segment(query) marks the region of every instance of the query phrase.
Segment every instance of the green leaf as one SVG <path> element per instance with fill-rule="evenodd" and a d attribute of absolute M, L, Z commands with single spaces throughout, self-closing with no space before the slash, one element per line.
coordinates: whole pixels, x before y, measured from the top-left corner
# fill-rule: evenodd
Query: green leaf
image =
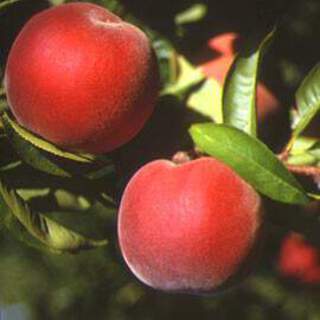
<path fill-rule="evenodd" d="M 16 218 L 14 215 L 12 215 L 10 211 L 6 205 L 4 200 L 0 194 L 0 222 L 1 226 L 4 225 L 10 233 L 12 235 L 18 240 L 26 244 L 31 247 L 35 248 L 39 250 L 49 250 L 42 243 L 38 241 L 33 237 L 30 234 L 24 227 Z M 54 252 L 59 253 L 53 250 L 51 250 Z"/>
<path fill-rule="evenodd" d="M 178 13 L 175 18 L 175 23 L 178 25 L 193 23 L 203 19 L 207 12 L 207 6 L 201 3 L 196 3 L 182 12 Z"/>
<path fill-rule="evenodd" d="M 210 123 L 206 124 L 199 124 L 191 126 L 190 133 L 193 140 L 200 150 L 226 163 L 255 188 L 263 194 L 275 200 L 286 203 L 299 204 L 304 204 L 308 203 L 308 198 L 303 189 L 293 176 L 265 145 L 257 139 L 235 128 L 224 125 L 217 125 Z"/>
<path fill-rule="evenodd" d="M 52 5 L 59 5 L 64 3 L 66 1 L 64 0 L 49 0 Z"/>
<path fill-rule="evenodd" d="M 30 234 L 27 230 L 11 212 L 0 193 L 0 224 L 6 227 L 6 229 L 10 232 L 10 236 L 14 237 L 18 240 L 29 246 L 38 250 L 47 251 L 54 253 L 62 253 L 56 250 L 50 249 L 45 245 L 41 242 L 40 242 Z"/>
<path fill-rule="evenodd" d="M 74 154 L 69 152 L 62 151 L 53 145 L 39 138 L 20 126 L 15 122 L 5 113 L 4 113 L 2 117 L 3 122 L 6 133 L 13 147 L 18 154 L 26 163 L 35 168 L 42 171 L 53 175 L 65 177 L 70 177 L 73 173 L 70 165 L 68 168 L 67 164 L 76 164 L 80 167 L 80 165 L 85 166 L 95 166 L 99 164 L 100 169 L 103 165 L 111 170 L 112 165 L 109 159 L 103 156 L 92 156 Z"/>
<path fill-rule="evenodd" d="M 299 136 L 291 141 L 291 148 L 287 151 L 289 151 L 286 162 L 291 165 L 300 165 L 319 166 L 320 156 L 320 140 L 312 137 Z"/>
<path fill-rule="evenodd" d="M 223 98 L 223 123 L 224 123 L 237 128 L 255 137 L 257 133 L 256 124 L 256 91 L 258 74 L 258 70 L 262 55 L 272 38 L 274 31 L 272 31 L 265 37 L 261 43 L 257 44 L 248 44 L 236 57 L 229 71 L 224 85 Z"/>
<path fill-rule="evenodd" d="M 89 154 L 77 154 L 61 150 L 50 142 L 44 140 L 22 127 L 17 123 L 10 118 L 7 113 L 2 114 L 2 119 L 5 124 L 7 131 L 11 131 L 11 135 L 18 135 L 19 137 L 35 147 L 42 150 L 54 155 L 65 159 L 83 163 L 90 163 L 94 161 L 95 157 Z"/>
<path fill-rule="evenodd" d="M 310 137 L 304 137 L 300 136 L 302 137 L 298 137 L 294 142 L 291 148 L 290 153 L 292 155 L 296 155 L 304 153 L 312 149 L 319 144 L 320 141 L 318 139 Z"/>
<path fill-rule="evenodd" d="M 6 100 L 4 99 L 0 99 L 0 112 L 2 112 L 6 110 L 7 108 L 8 110 L 8 105 Z"/>
<path fill-rule="evenodd" d="M 320 108 L 320 63 L 318 63 L 311 71 L 303 81 L 296 93 L 296 97 L 297 109 L 295 113 L 295 117 L 294 122 L 292 125 L 294 130 L 293 133 L 293 140 L 302 133 L 302 132 L 308 125 L 319 110 Z"/>
<path fill-rule="evenodd" d="M 33 237 L 37 239 L 51 250 L 62 253 L 67 252 L 74 253 L 80 250 L 89 249 L 106 245 L 108 240 L 95 240 L 87 238 L 61 225 L 49 218 L 32 210 L 26 202 L 11 188 L 0 180 L 0 191 L 6 204 L 16 218 Z"/>
<path fill-rule="evenodd" d="M 220 84 L 213 78 L 209 78 L 204 81 L 199 88 L 191 93 L 186 102 L 187 103 L 187 107 L 212 120 L 217 123 L 221 123 L 223 119 L 222 118 L 222 107 L 221 109 L 222 92 Z"/>
<path fill-rule="evenodd" d="M 9 121 L 11 121 L 8 117 L 4 116 L 3 121 L 4 127 L 11 144 L 17 153 L 23 160 L 24 162 L 37 169 L 50 174 L 63 177 L 70 177 L 72 174 L 57 165 L 57 164 L 50 160 L 44 152 L 36 147 L 28 141 L 23 138 L 14 128 Z"/>
<path fill-rule="evenodd" d="M 19 1 L 21 0 L 6 0 L 1 2 L 0 3 L 0 10 L 6 7 Z"/>
<path fill-rule="evenodd" d="M 123 10 L 124 12 L 122 1 L 120 0 L 100 0 L 100 4 L 105 7 L 109 10 L 113 12 L 115 14 L 123 18 L 125 18 L 126 21 L 127 19 L 127 17 L 126 16 L 122 16 L 124 15 Z M 70 2 L 70 0 L 63 0 L 65 2 Z M 59 1 L 61 2 L 62 0 L 56 0 L 54 1 Z"/>
<path fill-rule="evenodd" d="M 3 166 L 0 166 L 0 172 L 4 172 L 12 170 L 20 166 L 23 163 L 19 160 L 12 162 L 7 164 Z"/>
<path fill-rule="evenodd" d="M 317 157 L 316 157 L 309 153 L 300 154 L 289 156 L 288 155 L 288 159 L 286 161 L 287 164 L 291 165 L 306 166 L 304 165 L 312 166 L 317 164 Z"/>
<path fill-rule="evenodd" d="M 155 51 L 157 57 L 161 83 L 164 86 L 168 86 L 173 84 L 177 79 L 178 75 L 177 54 L 170 42 L 168 40 L 164 39 L 154 32 L 151 33 L 152 39 L 152 44 Z"/>
<path fill-rule="evenodd" d="M 177 55 L 177 61 L 180 72 L 176 82 L 171 85 L 167 87 L 162 91 L 162 95 L 166 95 L 170 94 L 182 97 L 186 96 L 185 95 L 190 89 L 199 84 L 206 78 L 199 68 L 196 68 L 189 63 L 182 55 Z"/>

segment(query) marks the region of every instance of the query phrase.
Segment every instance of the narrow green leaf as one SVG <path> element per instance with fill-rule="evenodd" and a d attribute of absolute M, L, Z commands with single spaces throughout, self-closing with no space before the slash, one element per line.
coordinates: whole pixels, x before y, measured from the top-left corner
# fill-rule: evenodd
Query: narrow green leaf
<path fill-rule="evenodd" d="M 0 172 L 3 172 L 12 170 L 20 166 L 23 163 L 19 160 L 12 162 L 3 166 L 0 166 Z"/>
<path fill-rule="evenodd" d="M 64 0 L 48 0 L 54 5 L 60 5 L 64 3 L 66 1 Z"/>
<path fill-rule="evenodd" d="M 301 154 L 300 154 L 289 156 L 287 160 L 286 161 L 287 164 L 291 165 L 306 166 L 304 165 L 311 166 L 316 165 L 317 163 L 317 158 L 311 154 L 307 153 L 303 153 Z"/>
<path fill-rule="evenodd" d="M 255 188 L 263 194 L 275 200 L 286 203 L 305 204 L 308 202 L 308 198 L 303 189 L 293 176 L 285 167 L 265 145 L 257 139 L 235 128 L 224 125 L 217 125 L 210 123 L 205 124 L 199 124 L 191 126 L 190 133 L 193 140 L 200 150 L 226 163 Z"/>
<path fill-rule="evenodd" d="M 291 143 L 292 143 L 288 154 L 288 158 L 286 162 L 293 165 L 300 165 L 319 166 L 320 156 L 320 140 L 312 137 L 299 136 L 295 139 L 292 139 Z"/>
<path fill-rule="evenodd" d="M 32 210 L 26 202 L 11 188 L 0 180 L 0 191 L 6 204 L 12 213 L 30 234 L 50 249 L 61 253 L 66 252 L 74 253 L 81 250 L 93 248 L 106 245 L 108 240 L 95 240 L 87 238 L 61 225 L 49 218 Z"/>
<path fill-rule="evenodd" d="M 320 195 L 319 194 L 309 193 L 308 192 L 308 196 L 313 199 L 317 201 L 319 201 L 320 199 Z"/>
<path fill-rule="evenodd" d="M 6 0 L 1 2 L 0 3 L 0 10 L 6 7 L 19 1 L 21 0 Z"/>
<path fill-rule="evenodd" d="M 262 55 L 272 38 L 274 31 L 272 31 L 258 44 L 248 44 L 236 57 L 229 71 L 225 82 L 223 94 L 223 122 L 239 129 L 255 137 L 257 133 L 256 124 L 256 90 L 259 66 Z"/>
<path fill-rule="evenodd" d="M 5 130 L 11 144 L 17 153 L 21 158 L 24 162 L 37 169 L 44 172 L 57 176 L 66 177 L 70 177 L 71 173 L 68 172 L 49 159 L 48 154 L 46 155 L 43 150 L 39 149 L 30 143 L 14 130 L 14 128 L 9 121 L 11 120 L 5 116 L 3 118 L 3 122 Z"/>
<path fill-rule="evenodd" d="M 8 106 L 7 103 L 5 99 L 0 99 L 0 112 L 4 112 L 7 108 L 8 110 Z"/>
<path fill-rule="evenodd" d="M 24 128 L 19 125 L 8 116 L 5 112 L 2 116 L 3 123 L 5 123 L 6 129 L 10 134 L 10 136 L 18 136 L 21 138 L 18 140 L 23 140 L 37 148 L 59 157 L 70 160 L 83 163 L 91 163 L 95 159 L 93 155 L 83 154 L 76 154 L 62 150 L 47 141 L 44 140 L 28 131 Z"/>
<path fill-rule="evenodd" d="M 300 135 L 320 109 L 320 63 L 318 63 L 310 72 L 306 77 L 300 86 L 296 93 L 296 97 L 297 109 L 295 115 L 294 123 L 292 125 L 294 130 L 293 133 L 293 139 Z"/>
<path fill-rule="evenodd" d="M 10 211 L 6 205 L 0 193 L 0 222 L 1 226 L 4 225 L 10 233 L 12 235 L 18 240 L 30 246 L 39 250 L 48 250 L 48 248 L 40 242 L 30 235 L 30 234 L 24 227 Z M 54 250 L 49 250 L 56 253 L 60 253 Z"/>
<path fill-rule="evenodd" d="M 290 151 L 290 155 L 296 155 L 307 152 L 309 150 L 311 150 L 318 145 L 320 141 L 318 139 L 310 137 L 305 137 L 299 136 L 294 142 Z"/>
<path fill-rule="evenodd" d="M 206 15 L 207 11 L 207 6 L 201 3 L 196 3 L 182 12 L 178 13 L 175 18 L 175 22 L 177 25 L 181 25 L 185 24 L 194 23 L 202 19 Z"/>
<path fill-rule="evenodd" d="M 81 174 L 92 168 L 95 170 L 104 168 L 104 170 L 112 172 L 114 169 L 110 159 L 104 156 L 95 156 L 91 158 L 84 156 L 62 151 L 28 132 L 11 119 L 7 114 L 3 114 L 2 118 L 6 134 L 9 140 L 16 152 L 24 162 L 37 169 L 50 174 L 53 175 L 65 177 L 69 177 L 75 174 Z"/>
<path fill-rule="evenodd" d="M 200 69 L 193 66 L 181 55 L 177 55 L 177 61 L 179 68 L 180 72 L 176 82 L 169 86 L 164 89 L 161 94 L 164 95 L 170 94 L 184 97 L 187 92 L 192 88 L 197 85 L 201 83 L 205 78 L 204 74 L 202 73 Z"/>
<path fill-rule="evenodd" d="M 152 45 L 155 51 L 157 57 L 160 76 L 161 84 L 166 87 L 172 85 L 177 79 L 178 75 L 177 54 L 170 42 L 166 39 L 164 39 L 154 32 L 150 35 L 152 36 Z"/>

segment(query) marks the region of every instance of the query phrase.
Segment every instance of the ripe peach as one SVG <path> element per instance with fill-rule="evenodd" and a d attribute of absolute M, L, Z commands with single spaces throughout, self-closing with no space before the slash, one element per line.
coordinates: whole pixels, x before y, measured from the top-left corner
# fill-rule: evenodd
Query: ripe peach
<path fill-rule="evenodd" d="M 301 235 L 294 233 L 289 233 L 284 239 L 281 245 L 278 263 L 278 268 L 281 275 L 289 278 L 294 279 L 302 283 L 309 284 L 320 284 L 320 251 L 314 246 L 306 241 Z"/>
<path fill-rule="evenodd" d="M 178 165 L 166 160 L 156 160 L 142 167 L 131 179 L 124 192 L 119 209 L 118 232 L 120 247 L 125 260 L 132 272 L 144 283 L 154 288 L 177 292 L 205 293 L 217 291 L 228 284 L 248 266 L 249 257 L 256 245 L 261 224 L 261 204 L 259 196 L 254 189 L 225 164 L 212 158 L 206 157 Z"/>
<path fill-rule="evenodd" d="M 103 153 L 114 149 L 127 142 L 136 135 L 152 112 L 154 107 L 158 89 L 158 71 L 154 53 L 146 36 L 142 31 L 103 8 L 93 4 L 76 2 L 47 9 L 36 15 L 26 24 L 17 38 L 9 54 L 5 75 L 5 85 L 10 107 L 19 123 L 35 133 L 64 148 L 94 153 Z"/>
<path fill-rule="evenodd" d="M 223 33 L 212 38 L 208 40 L 208 46 L 211 50 L 215 51 L 219 54 L 225 56 L 234 56 L 234 55 L 236 51 L 236 45 L 237 41 L 239 41 L 240 37 L 238 33 L 232 32 L 226 32 L 228 33 Z"/>

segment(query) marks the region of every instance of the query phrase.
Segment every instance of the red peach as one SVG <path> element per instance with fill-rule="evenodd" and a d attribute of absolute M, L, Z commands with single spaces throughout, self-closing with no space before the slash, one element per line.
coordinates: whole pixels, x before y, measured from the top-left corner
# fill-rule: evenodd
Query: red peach
<path fill-rule="evenodd" d="M 235 49 L 234 44 L 239 40 L 239 36 L 237 33 L 233 32 L 227 32 L 229 33 L 224 33 L 211 38 L 208 42 L 208 47 L 220 54 L 224 56 L 232 56 L 234 55 L 236 50 Z"/>
<path fill-rule="evenodd" d="M 315 247 L 306 241 L 301 235 L 295 233 L 291 233 L 285 237 L 281 245 L 278 263 L 278 268 L 281 275 L 290 278 L 297 280 L 302 283 L 309 284 L 320 284 L 320 251 Z"/>
<path fill-rule="evenodd" d="M 119 211 L 118 232 L 120 247 L 125 260 L 132 272 L 144 283 L 154 288 L 177 292 L 204 293 L 218 291 L 243 270 L 257 241 L 261 223 L 261 203 L 260 198 L 253 188 L 225 164 L 212 158 L 206 157 L 178 165 L 166 160 L 156 160 L 142 167 L 132 178 L 124 191 Z"/>
<path fill-rule="evenodd" d="M 33 132 L 62 147 L 68 149 L 94 153 L 102 153 L 113 150 L 133 138 L 143 126 L 154 107 L 158 89 L 158 71 L 154 53 L 146 36 L 142 31 L 103 8 L 93 4 L 76 2 L 47 9 L 34 16 L 24 27 L 15 41 L 8 58 L 5 75 L 5 86 L 10 107 L 18 122 Z"/>

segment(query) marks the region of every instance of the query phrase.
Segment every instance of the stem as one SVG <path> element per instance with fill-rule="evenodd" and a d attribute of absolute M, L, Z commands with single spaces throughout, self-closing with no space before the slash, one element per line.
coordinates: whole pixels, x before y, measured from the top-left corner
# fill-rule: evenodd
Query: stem
<path fill-rule="evenodd" d="M 297 165 L 298 164 L 292 164 L 288 163 L 289 153 L 289 151 L 286 147 L 281 153 L 277 155 L 278 159 L 283 163 L 290 172 L 298 175 L 311 177 L 315 180 L 319 180 L 320 174 L 320 167 L 311 165 L 305 165 L 301 164 Z"/>
<path fill-rule="evenodd" d="M 179 151 L 177 152 L 172 156 L 171 161 L 178 165 L 181 164 L 185 163 L 200 157 L 202 155 L 195 149 L 187 151 Z"/>
<path fill-rule="evenodd" d="M 278 159 L 282 162 L 286 162 L 289 156 L 289 151 L 286 149 L 285 148 L 282 152 L 277 155 Z"/>
<path fill-rule="evenodd" d="M 320 177 L 320 167 L 312 166 L 307 166 L 301 165 L 303 166 L 297 165 L 291 165 L 284 162 L 285 165 L 290 172 L 300 175 L 315 177 Z"/>

